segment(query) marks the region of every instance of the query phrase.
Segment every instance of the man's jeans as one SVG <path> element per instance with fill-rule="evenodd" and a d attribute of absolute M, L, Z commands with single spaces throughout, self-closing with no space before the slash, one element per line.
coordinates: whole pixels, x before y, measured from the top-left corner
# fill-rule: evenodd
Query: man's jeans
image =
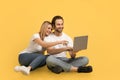
<path fill-rule="evenodd" d="M 67 72 L 69 72 L 71 68 L 71 66 L 79 67 L 80 66 L 86 66 L 87 65 L 89 61 L 88 58 L 83 56 L 84 57 L 79 57 L 72 59 L 73 58 L 60 57 L 56 57 L 52 55 L 51 55 L 47 57 L 46 61 L 47 65 L 49 68 L 52 67 L 58 66 L 62 67 L 63 70 Z"/>

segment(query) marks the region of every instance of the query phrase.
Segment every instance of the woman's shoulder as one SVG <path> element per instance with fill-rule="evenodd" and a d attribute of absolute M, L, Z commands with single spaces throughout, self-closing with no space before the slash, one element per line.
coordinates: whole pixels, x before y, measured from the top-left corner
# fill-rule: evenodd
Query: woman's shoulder
<path fill-rule="evenodd" d="M 32 35 L 37 35 L 38 37 L 39 33 L 35 33 Z"/>
<path fill-rule="evenodd" d="M 40 37 L 39 33 L 35 33 L 31 36 L 36 37 Z"/>
<path fill-rule="evenodd" d="M 39 33 L 34 33 L 31 38 L 31 40 L 33 40 L 37 38 L 40 38 Z"/>

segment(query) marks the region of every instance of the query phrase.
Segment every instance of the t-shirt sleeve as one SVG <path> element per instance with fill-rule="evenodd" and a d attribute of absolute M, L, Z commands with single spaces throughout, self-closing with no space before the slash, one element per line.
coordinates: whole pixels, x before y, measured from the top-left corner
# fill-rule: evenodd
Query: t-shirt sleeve
<path fill-rule="evenodd" d="M 34 39 L 40 38 L 39 34 L 33 34 L 32 39 L 31 37 L 32 42 Z"/>

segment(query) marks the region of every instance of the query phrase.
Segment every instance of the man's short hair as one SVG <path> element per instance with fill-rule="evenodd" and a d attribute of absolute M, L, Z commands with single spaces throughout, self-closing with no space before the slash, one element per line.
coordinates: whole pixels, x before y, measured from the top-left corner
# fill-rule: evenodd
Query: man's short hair
<path fill-rule="evenodd" d="M 62 17 L 58 15 L 56 16 L 54 16 L 51 23 L 52 23 L 53 30 L 55 27 L 55 21 L 58 19 L 62 19 L 64 21 L 63 17 Z"/>

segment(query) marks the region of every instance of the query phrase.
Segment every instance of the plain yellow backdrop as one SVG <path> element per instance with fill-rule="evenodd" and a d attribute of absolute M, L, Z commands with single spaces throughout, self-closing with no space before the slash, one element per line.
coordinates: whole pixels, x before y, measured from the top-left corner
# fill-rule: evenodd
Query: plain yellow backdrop
<path fill-rule="evenodd" d="M 0 80 L 119 80 L 120 78 L 119 74 L 120 70 L 120 47 L 119 49 L 120 43 L 120 1 L 118 0 L 0 0 Z M 72 40 L 74 36 L 77 36 L 88 35 L 89 38 L 88 43 L 88 49 L 86 50 L 81 51 L 76 55 L 78 56 L 83 55 L 87 56 L 90 60 L 90 65 L 92 65 L 94 69 L 95 70 L 91 73 L 85 74 L 87 73 L 81 73 L 71 72 L 69 73 L 65 72 L 58 75 L 53 73 L 48 70 L 46 66 L 38 69 L 34 71 L 28 76 L 22 75 L 24 74 L 14 72 L 13 68 L 17 65 L 19 65 L 18 60 L 18 52 L 22 50 L 27 47 L 30 38 L 34 33 L 38 32 L 43 21 L 47 20 L 51 21 L 52 17 L 56 15 L 60 15 L 63 16 L 65 21 L 64 27 L 64 32 L 71 36 Z"/>

